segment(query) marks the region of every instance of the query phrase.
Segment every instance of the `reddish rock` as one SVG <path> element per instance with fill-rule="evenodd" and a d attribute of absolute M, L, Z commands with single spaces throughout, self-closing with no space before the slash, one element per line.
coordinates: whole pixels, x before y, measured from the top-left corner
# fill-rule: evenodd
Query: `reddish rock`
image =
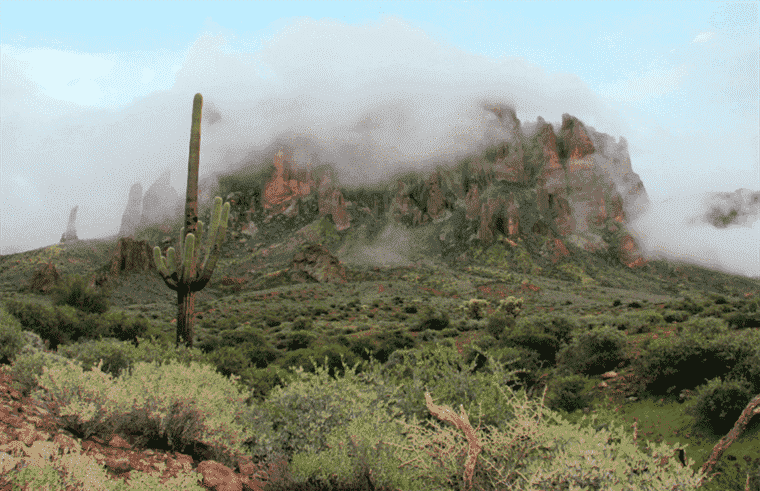
<path fill-rule="evenodd" d="M 265 186 L 262 201 L 262 208 L 272 216 L 285 211 L 297 198 L 309 195 L 315 184 L 309 170 L 293 170 L 292 155 L 280 149 L 274 157 L 274 165 L 275 169 L 272 178 Z"/>
<path fill-rule="evenodd" d="M 555 239 L 550 239 L 549 246 L 549 250 L 551 254 L 551 259 L 552 263 L 556 263 L 565 258 L 570 256 L 570 253 L 565 245 L 562 240 L 558 238 L 553 238 Z"/>
<path fill-rule="evenodd" d="M 561 181 L 564 176 L 564 170 L 560 163 L 558 152 L 557 138 L 550 123 L 545 122 L 539 116 L 539 128 L 535 137 L 540 153 L 538 156 L 540 167 L 542 171 L 540 179 L 544 181 L 547 187 L 563 186 L 565 182 L 559 182 L 555 183 L 554 181 Z"/>
<path fill-rule="evenodd" d="M 328 175 L 324 175 L 319 187 L 319 196 L 318 200 L 319 216 L 331 215 L 338 231 L 347 229 L 350 225 L 350 218 L 347 207 L 350 203 L 346 202 L 340 190 L 336 189 Z"/>
<path fill-rule="evenodd" d="M 153 250 L 146 240 L 135 240 L 130 237 L 123 237 L 118 240 L 116 247 L 111 255 L 109 271 L 112 276 L 118 276 L 124 272 L 143 271 L 157 271 L 153 258 Z"/>
<path fill-rule="evenodd" d="M 576 118 L 567 114 L 563 114 L 560 135 L 566 157 L 571 161 L 581 159 L 586 156 L 595 152 L 594 146 L 585 128 L 585 125 Z"/>
<path fill-rule="evenodd" d="M 465 201 L 466 205 L 466 219 L 472 220 L 478 217 L 480 209 L 479 193 L 477 183 L 471 187 L 467 193 Z"/>
<path fill-rule="evenodd" d="M 445 208 L 445 200 L 439 184 L 440 180 L 440 174 L 436 172 L 431 175 L 431 176 L 426 182 L 426 186 L 429 191 L 427 194 L 427 201 L 426 205 L 427 213 L 432 219 L 436 219 L 441 215 Z"/>
<path fill-rule="evenodd" d="M 128 201 L 124 212 L 122 218 L 118 236 L 122 237 L 126 236 L 130 236 L 134 237 L 138 227 L 140 219 L 140 215 L 142 207 L 142 187 L 140 183 L 135 183 L 130 189 L 128 197 Z"/>
<path fill-rule="evenodd" d="M 634 240 L 630 235 L 626 235 L 621 242 L 620 247 L 620 254 L 621 262 L 631 268 L 636 268 L 644 265 L 648 262 L 644 259 L 643 259 L 639 250 Z"/>
<path fill-rule="evenodd" d="M 347 279 L 345 268 L 336 257 L 332 255 L 328 249 L 322 245 L 318 244 L 310 244 L 305 246 L 298 252 L 294 256 L 291 268 L 291 277 L 297 280 L 306 281 L 313 279 L 321 283 L 345 283 Z"/>
<path fill-rule="evenodd" d="M 410 186 L 400 180 L 397 182 L 398 188 L 393 201 L 392 208 L 395 208 L 393 215 L 397 223 L 400 223 L 404 217 L 411 217 L 411 225 L 415 226 L 429 222 L 429 216 L 423 213 L 421 209 L 412 202 Z"/>

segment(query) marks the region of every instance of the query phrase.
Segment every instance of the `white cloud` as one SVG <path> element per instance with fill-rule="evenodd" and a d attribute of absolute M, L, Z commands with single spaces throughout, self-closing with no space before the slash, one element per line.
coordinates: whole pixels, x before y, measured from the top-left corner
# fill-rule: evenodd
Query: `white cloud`
<path fill-rule="evenodd" d="M 701 33 L 695 37 L 692 41 L 692 43 L 703 43 L 708 41 L 714 37 L 716 33 L 712 32 L 703 32 L 705 33 Z"/>

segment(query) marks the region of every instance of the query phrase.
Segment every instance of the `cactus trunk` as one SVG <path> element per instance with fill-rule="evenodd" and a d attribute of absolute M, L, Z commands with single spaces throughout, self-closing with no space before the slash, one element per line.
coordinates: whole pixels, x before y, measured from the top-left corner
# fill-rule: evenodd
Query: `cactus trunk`
<path fill-rule="evenodd" d="M 193 342 L 193 325 L 195 293 L 203 289 L 210 279 L 219 257 L 226 233 L 230 204 L 225 202 L 222 212 L 222 197 L 216 197 L 206 246 L 202 248 L 203 222 L 198 220 L 197 212 L 198 204 L 198 187 L 200 132 L 203 99 L 200 93 L 194 96 L 188 166 L 188 175 L 185 212 L 185 225 L 180 232 L 178 248 L 176 256 L 174 248 L 168 248 L 166 258 L 162 257 L 159 246 L 154 247 L 154 258 L 158 271 L 167 286 L 177 292 L 178 303 L 176 346 L 184 344 L 191 350 Z"/>

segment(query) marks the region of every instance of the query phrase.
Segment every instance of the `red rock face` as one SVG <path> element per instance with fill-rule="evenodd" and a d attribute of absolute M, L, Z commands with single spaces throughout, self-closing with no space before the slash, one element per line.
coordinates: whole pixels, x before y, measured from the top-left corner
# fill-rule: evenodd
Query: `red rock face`
<path fill-rule="evenodd" d="M 330 177 L 326 174 L 322 180 L 319 187 L 318 207 L 320 216 L 331 215 L 338 231 L 344 230 L 350 226 L 350 217 L 348 213 L 347 207 L 350 202 L 346 202 L 340 190 L 335 188 Z"/>
<path fill-rule="evenodd" d="M 621 261 L 630 268 L 636 268 L 644 265 L 648 262 L 642 258 L 639 250 L 634 240 L 630 235 L 626 235 L 621 242 L 620 247 L 620 253 Z"/>
<path fill-rule="evenodd" d="M 479 215 L 480 206 L 478 186 L 474 184 L 473 188 L 472 186 L 467 193 L 465 200 L 466 204 L 466 219 L 471 220 L 475 219 Z"/>
<path fill-rule="evenodd" d="M 561 239 L 557 238 L 550 239 L 549 248 L 551 255 L 551 259 L 552 263 L 556 263 L 566 257 L 570 257 L 570 253 L 565 245 Z"/>
<path fill-rule="evenodd" d="M 426 183 L 426 184 L 429 189 L 429 193 L 427 199 L 427 213 L 431 218 L 436 219 L 441 215 L 445 208 L 445 204 L 444 197 L 439 185 L 440 177 L 439 173 L 435 172 Z"/>
<path fill-rule="evenodd" d="M 562 119 L 562 126 L 560 132 L 566 154 L 571 161 L 580 159 L 595 152 L 594 146 L 583 124 L 576 118 L 567 114 L 563 114 Z"/>
<path fill-rule="evenodd" d="M 310 173 L 308 171 L 294 171 L 292 167 L 292 158 L 281 149 L 274 157 L 274 163 L 275 171 L 270 181 L 266 184 L 262 201 L 263 210 L 269 211 L 273 214 L 281 213 L 289 207 L 293 201 L 302 196 L 306 196 L 310 193 L 314 183 L 310 178 Z"/>

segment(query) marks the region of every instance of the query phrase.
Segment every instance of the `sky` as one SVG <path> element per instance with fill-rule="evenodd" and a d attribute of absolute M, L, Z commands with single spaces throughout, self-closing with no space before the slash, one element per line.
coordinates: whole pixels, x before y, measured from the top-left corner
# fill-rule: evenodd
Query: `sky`
<path fill-rule="evenodd" d="M 78 204 L 76 228 L 80 240 L 116 235 L 132 184 L 140 182 L 144 192 L 164 171 L 170 171 L 172 188 L 185 195 L 192 96 L 199 91 L 204 97 L 204 114 L 217 116 L 202 129 L 200 181 L 237 163 L 251 150 L 266 149 L 283 135 L 307 135 L 335 152 L 340 185 L 375 182 L 397 169 L 418 167 L 421 161 L 469 151 L 499 136 L 482 101 L 511 104 L 524 126 L 541 116 L 558 130 L 563 113 L 569 113 L 600 132 L 627 139 L 633 171 L 639 175 L 653 204 L 647 215 L 632 225 L 646 252 L 719 267 L 750 276 L 760 276 L 760 218 L 743 225 L 719 230 L 691 221 L 705 192 L 760 191 L 758 63 L 760 40 L 757 2 L 215 2 L 3 2 L 0 11 L 0 253 L 21 252 L 59 242 L 72 208 Z"/>

